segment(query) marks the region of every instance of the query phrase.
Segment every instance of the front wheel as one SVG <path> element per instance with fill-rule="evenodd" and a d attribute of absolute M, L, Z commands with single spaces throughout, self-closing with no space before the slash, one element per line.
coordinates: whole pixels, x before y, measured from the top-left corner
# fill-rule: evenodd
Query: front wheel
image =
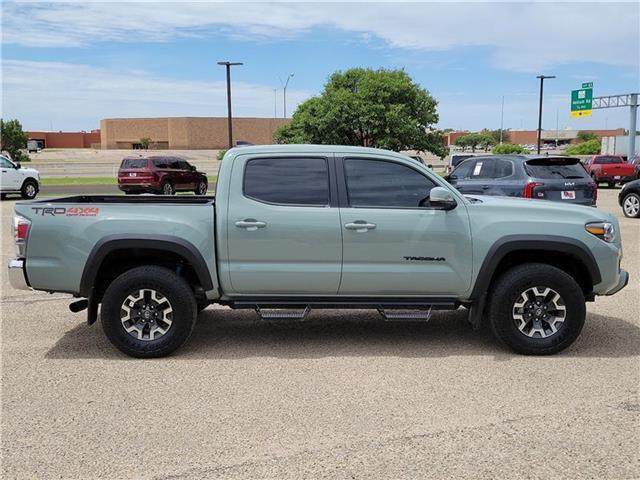
<path fill-rule="evenodd" d="M 196 186 L 195 193 L 197 195 L 202 195 L 202 196 L 206 195 L 206 194 L 208 187 L 207 183 L 205 180 L 201 179 L 202 180 L 199 180 Z"/>
<path fill-rule="evenodd" d="M 22 198 L 27 200 L 34 199 L 38 192 L 38 187 L 36 182 L 32 180 L 26 180 L 23 185 L 21 189 L 21 194 Z"/>
<path fill-rule="evenodd" d="M 633 218 L 640 218 L 640 196 L 635 193 L 628 193 L 624 198 L 622 202 L 623 212 L 626 217 Z"/>
<path fill-rule="evenodd" d="M 493 286 L 489 306 L 489 319 L 494 335 L 513 350 L 521 354 L 536 355 L 546 355 L 560 352 L 572 344 L 580 334 L 584 324 L 586 313 L 585 299 L 582 290 L 573 277 L 551 265 L 532 263 L 514 267 L 501 275 Z"/>
<path fill-rule="evenodd" d="M 155 266 L 143 266 L 134 268 L 117 277 L 108 287 L 102 300 L 101 315 L 101 322 L 105 333 L 112 344 L 127 355 L 140 358 L 162 357 L 171 353 L 184 344 L 191 334 L 195 324 L 197 311 L 196 301 L 193 293 L 186 281 L 167 268 Z"/>

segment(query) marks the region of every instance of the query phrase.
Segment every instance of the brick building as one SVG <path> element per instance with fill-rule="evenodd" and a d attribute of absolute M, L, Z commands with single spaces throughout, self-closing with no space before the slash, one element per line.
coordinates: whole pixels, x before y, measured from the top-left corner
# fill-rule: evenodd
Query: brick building
<path fill-rule="evenodd" d="M 89 132 L 54 132 L 36 131 L 26 132 L 28 136 L 29 140 L 34 140 L 38 142 L 41 148 L 100 148 L 101 136 L 100 129 Z"/>
<path fill-rule="evenodd" d="M 147 137 L 152 140 L 154 149 L 219 149 L 228 147 L 227 117 L 166 117 L 164 118 L 131 118 L 105 119 L 101 120 L 101 149 L 127 149 L 136 148 L 140 143 L 140 139 Z M 234 142 L 241 140 L 256 144 L 273 144 L 273 134 L 276 128 L 288 122 L 288 119 L 264 118 L 241 118 L 233 118 L 233 136 Z"/>

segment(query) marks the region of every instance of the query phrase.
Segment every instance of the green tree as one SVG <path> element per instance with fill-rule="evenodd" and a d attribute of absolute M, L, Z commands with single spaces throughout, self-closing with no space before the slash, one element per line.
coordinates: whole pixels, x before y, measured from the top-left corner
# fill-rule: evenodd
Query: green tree
<path fill-rule="evenodd" d="M 479 133 L 479 144 L 485 151 L 487 150 L 497 143 L 498 143 L 495 139 L 492 133 L 488 131 L 484 132 Z"/>
<path fill-rule="evenodd" d="M 414 83 L 406 72 L 399 70 L 353 68 L 332 74 L 320 95 L 307 100 L 298 107 L 290 123 L 279 128 L 274 135 L 275 143 L 303 143 L 355 145 L 389 149 L 394 151 L 407 150 L 427 151 L 443 157 L 447 154 L 442 133 L 432 127 L 438 120 L 437 103 L 427 90 Z"/>
<path fill-rule="evenodd" d="M 141 146 L 144 150 L 148 150 L 152 143 L 152 139 L 149 137 L 144 137 L 140 139 L 140 142 Z"/>
<path fill-rule="evenodd" d="M 487 135 L 480 133 L 469 133 L 457 138 L 454 144 L 463 148 L 470 147 L 474 153 L 476 149 L 479 145 L 481 145 L 492 142 Z"/>
<path fill-rule="evenodd" d="M 594 140 L 599 140 L 599 137 L 592 132 L 584 131 L 579 131 L 577 135 L 577 139 L 581 142 L 586 142 Z"/>
<path fill-rule="evenodd" d="M 490 130 L 492 131 L 487 130 L 486 132 L 492 136 L 495 141 L 494 145 L 495 144 L 499 144 L 501 139 L 503 143 L 508 143 L 509 141 L 509 134 L 510 134 L 509 130 L 505 129 L 497 129 L 495 130 Z M 502 140 L 501 138 L 501 131 L 502 132 Z"/>
<path fill-rule="evenodd" d="M 599 154 L 601 149 L 601 144 L 600 140 L 596 139 L 591 140 L 568 146 L 564 152 L 568 155 L 590 155 Z"/>
<path fill-rule="evenodd" d="M 217 156 L 217 160 L 221 161 L 224 157 L 227 151 L 227 149 L 222 149 L 218 151 Z"/>
<path fill-rule="evenodd" d="M 516 144 L 504 143 L 495 146 L 492 151 L 492 153 L 497 154 L 520 154 L 527 153 L 527 150 L 523 146 Z"/>
<path fill-rule="evenodd" d="M 26 148 L 28 139 L 27 134 L 23 131 L 21 123 L 15 119 L 7 121 L 0 119 L 0 151 L 5 151 L 9 153 L 13 159 L 18 162 L 29 161 L 30 159 L 28 155 L 22 150 Z"/>

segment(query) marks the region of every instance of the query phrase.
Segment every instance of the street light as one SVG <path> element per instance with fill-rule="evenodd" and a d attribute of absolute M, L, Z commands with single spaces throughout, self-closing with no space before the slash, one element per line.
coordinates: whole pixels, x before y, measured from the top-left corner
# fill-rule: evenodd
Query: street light
<path fill-rule="evenodd" d="M 229 149 L 233 148 L 232 121 L 231 93 L 230 70 L 231 66 L 243 65 L 243 63 L 239 62 L 220 61 L 216 63 L 219 65 L 224 65 L 226 68 L 227 95 L 228 113 L 228 147 Z"/>
<path fill-rule="evenodd" d="M 543 85 L 545 79 L 553 79 L 557 77 L 551 76 L 540 75 L 535 78 L 541 79 L 540 80 L 539 108 L 538 124 L 537 141 L 537 153 L 540 154 L 541 141 L 542 121 L 542 116 L 543 94 Z"/>
<path fill-rule="evenodd" d="M 283 118 L 287 118 L 286 107 L 286 92 L 288 84 L 290 80 L 294 75 L 294 73 L 290 73 L 287 78 L 283 88 L 283 94 L 284 92 L 283 101 L 284 106 L 283 110 L 284 114 Z"/>

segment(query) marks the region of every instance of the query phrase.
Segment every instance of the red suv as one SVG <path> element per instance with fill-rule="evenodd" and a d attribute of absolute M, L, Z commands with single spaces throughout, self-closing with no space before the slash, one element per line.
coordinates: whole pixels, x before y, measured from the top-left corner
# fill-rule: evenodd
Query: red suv
<path fill-rule="evenodd" d="M 197 195 L 205 195 L 208 188 L 208 181 L 205 173 L 197 171 L 196 168 L 183 159 L 178 157 L 160 155 L 148 156 L 150 157 L 134 156 L 124 158 L 118 172 L 118 186 L 125 194 L 156 193 L 167 195 L 172 195 L 179 191 L 193 191 Z"/>

